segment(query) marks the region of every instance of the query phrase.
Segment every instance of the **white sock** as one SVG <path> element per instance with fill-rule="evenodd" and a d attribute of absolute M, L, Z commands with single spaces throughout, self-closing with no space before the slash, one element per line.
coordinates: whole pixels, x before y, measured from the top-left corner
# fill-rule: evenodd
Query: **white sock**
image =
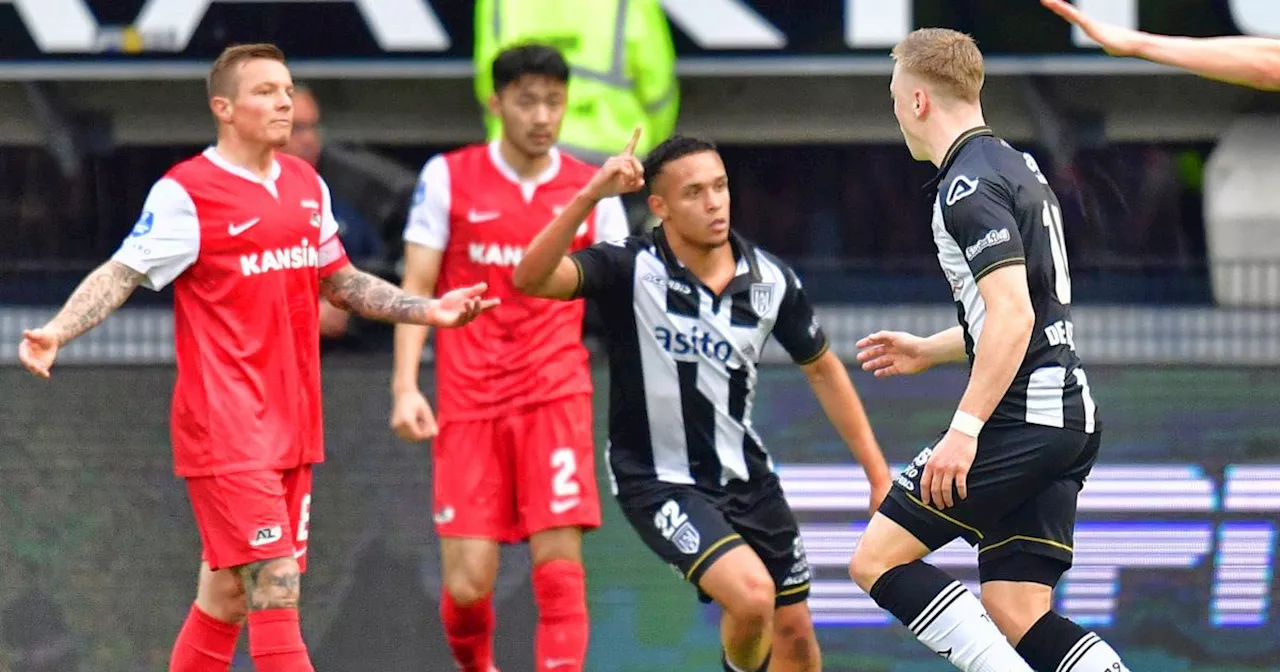
<path fill-rule="evenodd" d="M 955 667 L 966 672 L 1033 672 L 991 620 L 978 598 L 957 581 L 940 592 L 908 627 L 923 644 L 947 659 Z M 1097 668 L 1089 672 L 1102 672 L 1109 668 Z"/>

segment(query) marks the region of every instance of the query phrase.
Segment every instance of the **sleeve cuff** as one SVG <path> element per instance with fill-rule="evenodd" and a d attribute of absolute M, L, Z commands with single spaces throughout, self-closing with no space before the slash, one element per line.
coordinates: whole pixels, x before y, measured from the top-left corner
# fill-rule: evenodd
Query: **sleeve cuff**
<path fill-rule="evenodd" d="M 1003 267 L 1018 264 L 1025 265 L 1026 262 L 1024 257 L 1015 257 L 994 262 L 984 268 L 980 271 L 974 274 L 974 279 L 975 283 L 987 275 L 996 270 Z"/>
<path fill-rule="evenodd" d="M 821 346 L 817 352 L 811 356 L 803 360 L 796 360 L 796 364 L 800 366 L 805 366 L 814 363 L 828 352 L 829 348 L 829 341 L 824 336 L 824 339 Z"/>
<path fill-rule="evenodd" d="M 575 256 L 570 256 L 569 259 L 573 262 L 576 272 L 576 284 L 571 296 L 574 298 L 582 298 L 582 292 L 585 276 L 583 267 L 580 261 Z"/>

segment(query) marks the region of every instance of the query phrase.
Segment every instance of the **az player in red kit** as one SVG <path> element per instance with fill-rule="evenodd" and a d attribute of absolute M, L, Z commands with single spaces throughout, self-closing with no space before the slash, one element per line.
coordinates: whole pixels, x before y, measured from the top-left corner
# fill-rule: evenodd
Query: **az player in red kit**
<path fill-rule="evenodd" d="M 583 669 L 589 633 L 581 552 L 582 531 L 600 525 L 600 507 L 595 478 L 588 354 L 582 343 L 583 302 L 561 303 L 520 295 L 511 278 L 526 245 L 593 176 L 595 169 L 555 149 L 565 107 L 569 69 L 558 50 L 530 44 L 503 51 L 492 64 L 495 93 L 489 104 L 503 125 L 502 139 L 433 157 L 424 167 L 406 230 L 404 289 L 424 295 L 484 281 L 503 300 L 503 308 L 483 316 L 467 330 L 439 333 L 435 339 L 440 432 L 433 445 L 436 526 L 441 539 L 443 577 L 442 618 L 453 656 L 464 671 L 490 672 L 494 623 L 491 595 L 498 574 L 499 544 L 529 539 L 533 565 L 533 591 L 539 611 L 535 648 L 538 671 L 571 672 Z M 436 435 L 436 422 L 418 384 L 418 366 L 427 330 L 404 326 L 397 328 L 392 425 L 401 437 L 418 442 Z M 627 228 L 623 207 L 617 198 L 602 200 L 580 229 L 573 245 L 581 249 L 599 241 L 626 238 Z"/>
<path fill-rule="evenodd" d="M 22 363 L 35 374 L 47 378 L 59 347 L 100 323 L 140 286 L 156 290 L 173 283 L 177 376 L 173 395 L 171 433 L 177 474 L 186 480 L 203 547 L 196 600 L 176 641 L 169 668 L 173 672 L 227 672 L 243 621 L 248 620 L 250 653 L 259 672 L 312 672 L 298 617 L 299 582 L 306 565 L 311 495 L 311 466 L 323 460 L 323 442 L 317 296 L 369 318 L 448 327 L 465 324 L 498 301 L 480 299 L 484 286 L 464 287 L 435 301 L 414 297 L 350 265 L 338 237 L 327 185 L 306 162 L 274 151 L 289 141 L 292 125 L 292 81 L 280 49 L 266 44 L 229 47 L 212 66 L 208 82 L 209 103 L 218 127 L 217 145 L 173 167 L 150 191 L 140 219 L 115 255 L 82 282 L 59 313 L 44 327 L 27 331 L 19 348 Z"/>

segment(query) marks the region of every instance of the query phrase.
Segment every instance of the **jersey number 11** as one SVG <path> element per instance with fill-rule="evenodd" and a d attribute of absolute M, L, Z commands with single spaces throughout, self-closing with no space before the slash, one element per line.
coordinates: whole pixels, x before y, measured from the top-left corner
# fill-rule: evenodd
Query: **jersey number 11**
<path fill-rule="evenodd" d="M 1071 284 L 1063 230 L 1063 224 L 1061 211 L 1059 207 L 1045 200 L 1043 214 L 1043 224 L 1048 231 L 1055 278 L 1055 292 L 1060 303 L 1065 306 L 1071 304 Z"/>

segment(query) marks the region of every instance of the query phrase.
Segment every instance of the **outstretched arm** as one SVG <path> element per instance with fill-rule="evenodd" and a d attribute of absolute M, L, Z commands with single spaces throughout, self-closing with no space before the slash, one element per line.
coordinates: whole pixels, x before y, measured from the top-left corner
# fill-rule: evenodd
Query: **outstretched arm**
<path fill-rule="evenodd" d="M 145 278 L 143 274 L 118 261 L 108 261 L 89 274 L 80 284 L 57 315 L 43 327 L 24 331 L 23 340 L 19 346 L 19 360 L 32 374 L 48 379 L 59 348 L 99 324 L 124 303 Z"/>
<path fill-rule="evenodd" d="M 1185 70 L 1210 79 L 1267 90 L 1280 90 L 1280 41 L 1266 38 L 1239 36 L 1204 38 L 1175 37 L 1144 32 L 1100 22 L 1063 0 L 1041 0 L 1042 5 L 1078 27 L 1112 55 L 1134 57 Z"/>
<path fill-rule="evenodd" d="M 56 339 L 58 345 L 63 345 L 92 329 L 102 322 L 125 302 L 142 282 L 145 275 L 117 261 L 107 261 L 85 277 L 55 317 L 42 328 Z"/>
<path fill-rule="evenodd" d="M 437 300 L 410 295 L 388 282 L 348 264 L 322 279 L 320 292 L 331 302 L 338 307 L 370 319 L 396 323 L 416 324 L 439 327 L 456 327 L 465 325 L 481 313 L 498 305 L 499 299 L 482 299 L 486 286 L 482 284 L 453 291 Z"/>

